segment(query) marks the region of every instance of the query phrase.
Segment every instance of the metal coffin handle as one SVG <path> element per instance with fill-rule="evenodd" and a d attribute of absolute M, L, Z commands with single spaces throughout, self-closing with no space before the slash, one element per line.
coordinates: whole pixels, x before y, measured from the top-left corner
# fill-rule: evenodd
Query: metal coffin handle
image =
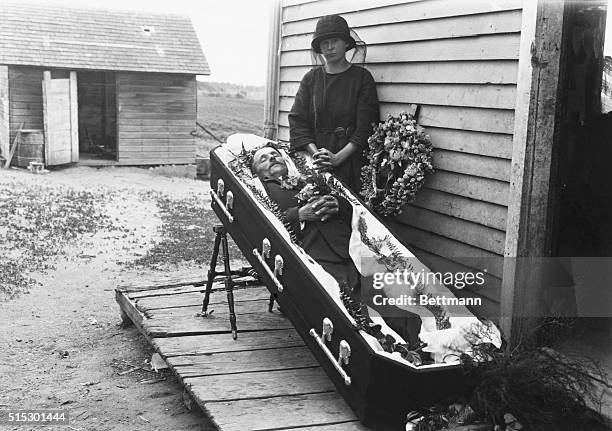
<path fill-rule="evenodd" d="M 339 352 L 337 360 L 326 344 L 326 341 L 331 341 L 331 337 L 333 332 L 333 324 L 329 318 L 323 318 L 322 332 L 319 336 L 315 328 L 311 328 L 309 332 L 312 337 L 316 340 L 318 344 L 325 353 L 343 379 L 346 386 L 351 385 L 351 378 L 342 367 L 342 364 L 348 364 L 351 353 L 350 345 L 345 340 L 341 340 L 339 344 Z"/>
<path fill-rule="evenodd" d="M 274 259 L 274 270 L 271 270 L 265 259 L 270 257 L 271 246 L 270 242 L 266 237 L 262 242 L 262 250 L 261 254 L 257 248 L 253 248 L 253 254 L 257 259 L 274 283 L 279 293 L 283 293 L 284 287 L 278 278 L 278 276 L 282 275 L 284 265 L 284 261 L 281 255 L 276 255 Z"/>
<path fill-rule="evenodd" d="M 233 207 L 234 201 L 234 197 L 232 192 L 228 191 L 226 195 L 226 202 L 224 203 L 222 198 L 225 188 L 224 181 L 221 179 L 219 179 L 217 185 L 217 190 L 211 190 L 210 193 L 212 198 L 219 206 L 231 224 L 235 220 L 230 211 Z"/>

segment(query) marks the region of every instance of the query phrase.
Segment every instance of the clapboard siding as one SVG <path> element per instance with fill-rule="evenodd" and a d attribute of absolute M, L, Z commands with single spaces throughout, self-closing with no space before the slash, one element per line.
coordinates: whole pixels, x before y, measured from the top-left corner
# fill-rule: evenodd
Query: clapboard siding
<path fill-rule="evenodd" d="M 465 61 L 388 63 L 369 64 L 368 69 L 372 74 L 376 82 L 410 83 L 423 84 L 429 83 L 450 84 L 507 84 L 516 85 L 518 73 L 518 66 L 516 60 L 493 60 L 485 62 Z M 299 82 L 303 76 L 312 67 L 308 66 L 285 66 L 280 69 L 280 78 L 283 83 L 294 82 Z"/>
<path fill-rule="evenodd" d="M 467 37 L 454 39 L 447 39 L 383 44 L 368 46 L 367 63 L 387 63 L 394 59 L 400 59 L 404 62 L 458 61 L 463 60 L 479 61 L 484 60 L 509 60 L 518 59 L 520 35 L 516 34 L 497 34 L 491 35 Z M 286 51 L 281 55 L 280 66 L 311 65 L 311 55 L 309 50 Z"/>
<path fill-rule="evenodd" d="M 352 27 L 357 27 L 386 24 L 398 22 L 428 20 L 453 16 L 478 15 L 483 13 L 500 12 L 510 10 L 520 10 L 522 6 L 522 0 L 466 0 L 462 1 L 432 0 L 327 0 L 300 5 L 283 7 L 283 34 L 309 33 L 313 31 L 317 18 L 324 15 L 336 13 L 342 14 Z M 292 30 L 291 24 L 297 27 L 296 23 L 302 26 L 299 31 Z"/>
<path fill-rule="evenodd" d="M 422 208 L 484 225 L 501 231 L 505 230 L 507 218 L 507 209 L 503 206 L 455 195 L 429 188 L 423 188 L 415 199 L 407 207 L 413 206 Z M 398 220 L 404 220 L 406 223 L 411 215 L 409 211 L 398 217 Z"/>
<path fill-rule="evenodd" d="M 422 21 L 413 21 L 393 23 L 382 26 L 353 27 L 363 41 L 367 41 L 368 47 L 379 44 L 400 43 L 406 41 L 406 34 L 411 34 L 411 40 L 416 41 L 420 40 L 427 41 L 431 40 L 505 33 L 516 33 L 521 31 L 521 11 L 512 10 L 507 12 L 469 16 L 457 16 L 439 19 Z M 282 38 L 281 47 L 283 51 L 290 51 L 310 49 L 311 34 L 286 35 Z"/>
<path fill-rule="evenodd" d="M 502 255 L 504 248 L 504 232 L 500 231 L 471 222 L 413 206 L 407 205 L 404 209 L 402 218 L 397 221 L 404 222 L 422 230 L 437 234 L 487 251 Z"/>
<path fill-rule="evenodd" d="M 374 75 L 381 104 L 381 119 L 408 109 L 412 103 L 420 105 L 419 122 L 430 136 L 434 147 L 434 164 L 436 171 L 427 181 L 420 195 L 392 222 L 402 240 L 420 252 L 434 270 L 469 268 L 488 271 L 487 285 L 482 292 L 461 292 L 481 296 L 487 300 L 487 313 L 496 312 L 501 282 L 511 165 L 523 0 L 471 0 L 456 2 L 445 0 L 323 0 L 306 2 L 291 0 L 282 2 L 280 77 L 278 107 L 278 139 L 289 141 L 288 117 L 301 77 L 311 68 L 310 43 L 317 19 L 323 15 L 339 13 L 368 45 L 366 68 Z"/>
<path fill-rule="evenodd" d="M 465 287 L 466 289 L 479 294 L 479 296 L 494 300 L 499 297 L 501 286 L 501 279 L 491 274 L 487 267 L 481 268 L 472 264 L 468 259 L 464 259 L 464 262 L 460 263 L 429 253 L 414 246 L 411 246 L 411 250 L 428 265 L 434 267 L 444 267 L 453 272 L 481 272 L 486 284 L 480 286 Z M 464 289 L 460 286 L 455 288 L 455 292 Z M 494 258 L 499 261 L 499 258 Z"/>
<path fill-rule="evenodd" d="M 9 109 L 10 139 L 12 143 L 19 126 L 24 122 L 23 129 L 44 129 L 43 110 L 42 85 L 43 73 L 42 69 L 22 67 L 9 66 L 8 70 L 9 84 Z"/>
<path fill-rule="evenodd" d="M 427 180 L 426 187 L 456 195 L 483 201 L 493 203 L 507 207 L 509 196 L 509 182 L 501 181 L 439 170 Z"/>
<path fill-rule="evenodd" d="M 416 104 L 423 104 L 465 107 L 494 108 L 499 109 L 514 109 L 514 103 L 516 95 L 516 87 L 512 85 L 485 85 L 463 84 L 406 84 L 393 82 L 395 83 L 380 83 L 377 88 L 379 99 L 390 102 L 401 103 L 408 100 Z M 295 95 L 299 86 L 298 82 L 283 82 L 280 87 L 280 97 L 290 97 Z"/>
<path fill-rule="evenodd" d="M 119 161 L 151 163 L 156 160 L 164 160 L 163 163 L 193 163 L 195 159 L 195 141 L 190 132 L 195 128 L 196 114 L 196 102 L 195 79 L 194 75 L 175 75 L 124 73 L 117 73 L 117 114 L 119 149 Z"/>
<path fill-rule="evenodd" d="M 498 110 L 475 108 L 466 108 L 448 106 L 434 105 L 421 105 L 419 117 L 419 123 L 425 127 L 431 127 L 456 129 L 480 132 L 487 132 L 500 134 L 511 134 L 514 121 L 514 112 L 511 110 Z M 410 108 L 409 104 L 383 103 L 380 106 L 381 117 L 385 119 L 388 114 L 396 114 L 402 111 L 408 111 Z M 279 126 L 288 127 L 288 112 L 279 112 Z"/>
<path fill-rule="evenodd" d="M 437 256 L 443 257 L 464 266 L 488 273 L 501 279 L 503 271 L 503 258 L 499 255 L 441 235 L 416 228 L 412 226 L 398 222 L 390 221 L 389 224 L 395 231 L 399 233 L 402 240 L 407 244 L 426 251 Z M 434 267 L 433 269 L 437 271 L 446 271 L 446 268 Z"/>
<path fill-rule="evenodd" d="M 428 127 L 427 132 L 433 143 L 435 149 L 440 149 L 458 152 L 476 154 L 483 156 L 488 156 L 511 160 L 512 150 L 512 136 L 505 134 L 496 134 L 453 129 L 447 129 L 432 127 Z M 279 132 L 279 140 L 289 141 L 289 131 L 288 127 L 282 127 Z M 281 107 L 283 103 L 281 99 Z"/>
<path fill-rule="evenodd" d="M 10 150 L 9 135 L 10 137 L 9 128 L 9 83 L 8 66 L 4 65 L 0 65 L 0 153 L 3 157 L 8 158 L 9 148 Z"/>

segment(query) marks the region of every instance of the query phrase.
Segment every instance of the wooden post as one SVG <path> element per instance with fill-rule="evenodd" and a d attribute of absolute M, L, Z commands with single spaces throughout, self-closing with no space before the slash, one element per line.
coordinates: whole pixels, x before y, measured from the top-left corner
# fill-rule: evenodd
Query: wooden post
<path fill-rule="evenodd" d="M 4 158 L 8 157 L 10 141 L 10 127 L 9 104 L 9 89 L 8 66 L 4 65 L 0 65 L 0 153 Z"/>
<path fill-rule="evenodd" d="M 564 19 L 565 1 L 549 0 L 524 0 L 515 121 L 510 189 L 501 300 L 501 326 L 506 338 L 515 343 L 529 336 L 542 309 L 540 294 L 546 283 L 546 274 L 543 266 L 544 258 L 550 256 L 551 182 L 553 178 L 553 155 L 558 142 L 557 123 L 560 64 Z"/>
<path fill-rule="evenodd" d="M 280 0 L 275 0 L 271 2 L 271 12 L 272 16 L 268 43 L 269 49 L 268 54 L 266 94 L 264 113 L 264 137 L 273 140 L 277 140 L 278 122 L 279 80 L 280 74 L 280 49 L 281 27 L 281 7 Z"/>
<path fill-rule="evenodd" d="M 50 146 L 49 127 L 47 115 L 48 109 L 48 98 L 50 94 L 51 88 L 51 72 L 47 70 L 43 72 L 42 90 L 43 102 L 43 112 L 44 134 L 44 145 L 45 161 L 47 164 L 50 159 Z"/>
<path fill-rule="evenodd" d="M 78 96 L 77 75 L 76 71 L 70 71 L 70 89 L 69 93 L 70 101 L 70 117 L 71 139 L 71 161 L 76 163 L 79 159 L 79 139 L 78 108 Z"/>

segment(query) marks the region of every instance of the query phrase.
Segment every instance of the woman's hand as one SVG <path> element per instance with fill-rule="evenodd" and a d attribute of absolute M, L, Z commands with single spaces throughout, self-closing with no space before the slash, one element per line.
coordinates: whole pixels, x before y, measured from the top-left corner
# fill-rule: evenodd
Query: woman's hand
<path fill-rule="evenodd" d="M 334 153 L 324 148 L 319 149 L 313 154 L 314 162 L 316 169 L 323 172 L 325 171 L 329 171 L 345 162 L 352 154 L 358 151 L 358 147 L 350 142 L 342 148 L 336 153 Z"/>
<path fill-rule="evenodd" d="M 300 221 L 324 221 L 339 212 L 339 204 L 337 199 L 333 196 L 329 195 L 317 196 L 310 198 L 307 204 L 299 208 L 298 212 Z"/>
<path fill-rule="evenodd" d="M 337 155 L 325 148 L 318 149 L 313 155 L 315 168 L 322 172 L 329 171 L 339 164 L 338 162 Z"/>

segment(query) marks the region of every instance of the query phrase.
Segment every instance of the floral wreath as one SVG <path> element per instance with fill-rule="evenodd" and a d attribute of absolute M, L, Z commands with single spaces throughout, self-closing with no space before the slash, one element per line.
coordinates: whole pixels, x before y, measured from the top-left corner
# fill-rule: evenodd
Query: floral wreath
<path fill-rule="evenodd" d="M 368 139 L 368 149 L 364 152 L 369 163 L 362 168 L 361 175 L 362 187 L 360 193 L 367 205 L 375 212 L 381 216 L 395 216 L 400 214 L 404 205 L 414 199 L 418 191 L 424 184 L 426 175 L 433 173 L 433 148 L 429 137 L 416 121 L 412 115 L 403 112 L 395 116 L 389 115 L 386 121 L 380 123 L 374 127 L 374 132 Z"/>

